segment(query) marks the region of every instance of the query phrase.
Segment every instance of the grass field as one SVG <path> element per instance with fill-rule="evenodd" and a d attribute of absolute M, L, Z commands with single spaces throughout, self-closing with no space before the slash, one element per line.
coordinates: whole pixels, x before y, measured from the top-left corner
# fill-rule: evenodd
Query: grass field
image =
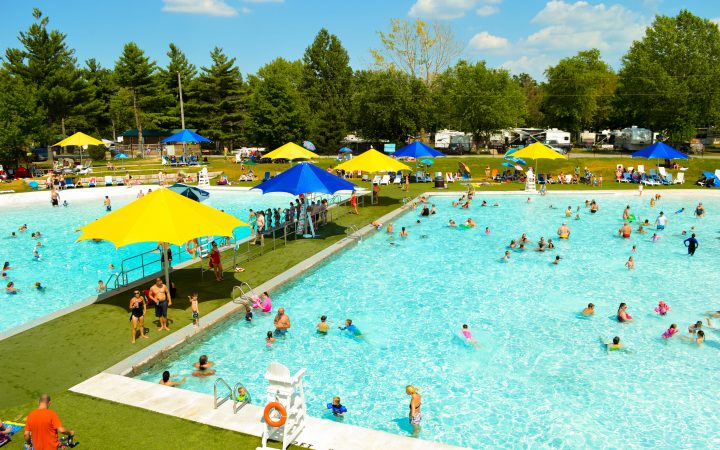
<path fill-rule="evenodd" d="M 150 339 L 131 344 L 127 305 L 130 294 L 123 294 L 85 308 L 0 342 L 0 354 L 4 355 L 0 383 L 0 419 L 21 421 L 34 406 L 38 395 L 45 391 L 53 395 L 53 405 L 68 426 L 76 430 L 84 448 L 123 448 L 136 447 L 148 449 L 183 448 L 253 448 L 260 444 L 259 438 L 216 429 L 179 419 L 71 393 L 67 389 L 116 363 L 162 337 L 153 323 L 148 323 Z M 177 329 L 191 322 L 187 293 L 191 290 L 200 292 L 201 313 L 205 314 L 229 301 L 230 292 L 237 278 L 258 285 L 344 237 L 346 227 L 364 225 L 399 206 L 402 198 L 433 189 L 431 184 L 412 184 L 408 194 L 394 186 L 382 187 L 380 205 L 363 207 L 359 216 L 345 215 L 323 230 L 318 239 L 293 241 L 244 264 L 246 271 L 240 274 L 231 273 L 226 282 L 216 283 L 209 277 L 201 282 L 198 269 L 193 267 L 175 271 L 173 277 L 178 289 L 178 295 L 170 310 L 171 328 Z M 631 167 L 643 162 L 647 171 L 654 166 L 652 162 L 622 158 L 573 157 L 569 160 L 539 162 L 539 172 L 573 173 L 576 165 L 604 176 L 604 189 L 637 189 L 637 185 L 613 182 L 615 165 L 621 163 Z M 474 182 L 484 182 L 485 165 L 500 169 L 501 157 L 438 158 L 430 171 L 455 172 L 460 160 L 470 167 Z M 691 188 L 702 171 L 720 168 L 720 160 L 695 158 L 687 162 L 686 185 L 659 187 L 657 189 Z M 223 172 L 233 181 L 241 175 L 240 166 L 214 157 L 210 163 L 211 170 Z M 264 164 L 251 167 L 260 176 L 266 171 L 273 173 L 289 168 L 289 164 Z M 522 185 L 492 183 L 478 189 L 489 190 L 522 190 Z M 553 185 L 552 190 L 597 189 L 582 185 Z M 4 189 L 25 190 L 24 182 L 2 184 Z M 144 168 L 145 161 L 137 161 L 134 170 L 156 173 L 157 168 Z M 335 166 L 334 158 L 321 158 L 316 163 L 322 167 Z M 21 448 L 20 438 L 7 448 Z M 453 188 L 464 189 L 463 185 L 457 184 Z M 366 183 L 357 183 L 364 187 L 371 187 Z M 248 187 L 254 183 L 239 183 Z"/>

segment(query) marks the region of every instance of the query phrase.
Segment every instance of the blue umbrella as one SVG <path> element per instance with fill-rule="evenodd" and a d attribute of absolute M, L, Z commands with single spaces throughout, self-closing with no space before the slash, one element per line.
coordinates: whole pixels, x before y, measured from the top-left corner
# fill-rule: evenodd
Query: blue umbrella
<path fill-rule="evenodd" d="M 352 151 L 351 149 L 347 147 L 344 147 L 339 150 L 340 153 L 351 153 Z"/>
<path fill-rule="evenodd" d="M 162 140 L 161 142 L 165 143 L 170 142 L 183 142 L 190 143 L 211 142 L 210 140 L 190 130 L 185 129 L 169 137 Z"/>
<path fill-rule="evenodd" d="M 509 160 L 515 163 L 523 165 L 527 165 L 527 163 L 521 158 L 517 158 L 510 156 L 511 157 L 506 156 L 505 159 Z"/>
<path fill-rule="evenodd" d="M 179 183 L 177 183 L 167 188 L 181 195 L 196 201 L 201 202 L 210 197 L 210 193 L 199 188 Z"/>
<path fill-rule="evenodd" d="M 316 146 L 311 142 L 306 140 L 302 143 L 303 147 L 309 150 L 314 151 L 316 150 Z"/>
<path fill-rule="evenodd" d="M 123 153 L 117 153 L 114 158 L 117 159 L 123 159 L 128 158 L 128 155 Z"/>
<path fill-rule="evenodd" d="M 518 148 L 512 148 L 506 152 L 505 155 L 506 157 L 518 151 L 520 149 Z"/>
<path fill-rule="evenodd" d="M 271 179 L 252 188 L 260 190 L 265 194 L 273 192 L 281 192 L 296 195 L 308 193 L 320 193 L 333 194 L 339 191 L 350 190 L 355 190 L 355 185 L 346 180 L 328 172 L 310 163 L 303 162 L 290 168 Z"/>
<path fill-rule="evenodd" d="M 420 162 L 421 164 L 430 165 L 434 164 L 434 161 L 430 159 L 424 159 L 420 160 Z"/>
<path fill-rule="evenodd" d="M 505 161 L 500 164 L 503 166 L 513 168 L 515 167 L 512 163 Z"/>
<path fill-rule="evenodd" d="M 402 148 L 394 153 L 393 156 L 397 158 L 404 157 L 410 157 L 418 159 L 425 158 L 442 157 L 446 155 L 420 142 L 416 141 Z"/>
<path fill-rule="evenodd" d="M 661 142 L 657 142 L 631 154 L 631 157 L 636 157 L 652 159 L 689 159 L 689 157 L 685 154 Z"/>

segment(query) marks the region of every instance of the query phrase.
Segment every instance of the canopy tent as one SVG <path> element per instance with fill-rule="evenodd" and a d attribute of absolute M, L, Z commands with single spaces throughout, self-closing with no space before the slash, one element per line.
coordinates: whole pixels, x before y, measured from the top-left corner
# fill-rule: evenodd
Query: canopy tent
<path fill-rule="evenodd" d="M 80 162 L 82 166 L 82 147 L 89 145 L 105 145 L 105 143 L 101 140 L 96 139 L 84 133 L 80 132 L 77 132 L 71 136 L 66 138 L 59 142 L 53 145 L 54 146 L 66 147 L 69 146 L 77 146 L 81 147 L 80 154 Z"/>
<path fill-rule="evenodd" d="M 212 141 L 190 130 L 184 129 L 179 132 L 162 140 L 161 142 L 166 143 L 174 142 L 181 143 L 199 143 L 204 142 L 208 143 L 212 142 Z"/>
<path fill-rule="evenodd" d="M 189 186 L 181 183 L 177 183 L 167 188 L 170 190 L 183 196 L 191 199 L 198 202 L 202 202 L 209 198 L 210 193 L 206 191 L 193 186 Z"/>
<path fill-rule="evenodd" d="M 274 192 L 281 192 L 296 195 L 311 193 L 318 193 L 333 194 L 339 191 L 351 191 L 355 189 L 355 185 L 352 183 L 310 163 L 303 162 L 284 171 L 271 179 L 252 188 L 253 189 L 261 190 L 264 194 Z"/>
<path fill-rule="evenodd" d="M 80 228 L 81 234 L 77 241 L 96 239 L 109 241 L 118 248 L 130 244 L 144 242 L 162 242 L 164 255 L 167 251 L 167 244 L 171 243 L 180 246 L 190 240 L 203 236 L 232 236 L 234 229 L 247 224 L 228 214 L 180 195 L 168 189 L 158 189 L 99 219 Z M 169 264 L 164 264 L 166 282 L 169 287 Z"/>
<path fill-rule="evenodd" d="M 319 155 L 292 142 L 288 142 L 282 146 L 264 155 L 263 158 L 268 158 L 272 160 L 277 159 L 285 159 L 289 160 L 308 159 L 317 158 Z"/>
<path fill-rule="evenodd" d="M 336 170 L 345 170 L 346 172 L 359 171 L 366 172 L 397 171 L 404 170 L 411 171 L 410 167 L 374 149 L 370 149 L 348 161 L 342 163 L 335 167 Z"/>
<path fill-rule="evenodd" d="M 657 142 L 631 154 L 631 157 L 636 158 L 659 159 L 689 159 L 689 156 L 661 142 Z"/>
<path fill-rule="evenodd" d="M 416 159 L 425 158 L 444 157 L 445 155 L 438 151 L 419 141 L 416 141 L 400 149 L 393 154 L 394 158 L 411 157 Z"/>

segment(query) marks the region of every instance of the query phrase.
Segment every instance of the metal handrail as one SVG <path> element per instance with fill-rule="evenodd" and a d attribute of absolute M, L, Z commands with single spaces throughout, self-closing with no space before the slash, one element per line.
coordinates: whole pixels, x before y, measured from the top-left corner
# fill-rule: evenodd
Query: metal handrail
<path fill-rule="evenodd" d="M 217 378 L 214 384 L 213 391 L 214 405 L 214 409 L 216 409 L 229 399 L 233 399 L 233 409 L 235 412 L 236 400 L 233 395 L 233 389 L 227 384 L 223 378 Z M 220 382 L 226 388 L 229 393 L 230 394 L 226 395 L 219 400 L 218 395 L 217 389 Z"/>
<path fill-rule="evenodd" d="M 237 382 L 233 389 L 234 397 L 235 401 L 233 407 L 233 412 L 236 413 L 245 405 L 251 403 L 251 395 L 247 390 L 241 382 Z M 246 392 L 246 398 L 242 401 L 237 401 L 237 397 L 239 396 L 239 388 L 244 388 Z"/>
<path fill-rule="evenodd" d="M 234 303 L 242 303 L 242 300 L 252 300 L 252 297 L 256 295 L 253 289 L 247 282 L 241 281 L 239 285 L 234 286 L 232 293 L 231 291 L 231 296 Z M 235 296 L 235 289 L 237 289 L 241 292 L 239 296 Z M 247 291 L 244 289 L 247 288 Z"/>

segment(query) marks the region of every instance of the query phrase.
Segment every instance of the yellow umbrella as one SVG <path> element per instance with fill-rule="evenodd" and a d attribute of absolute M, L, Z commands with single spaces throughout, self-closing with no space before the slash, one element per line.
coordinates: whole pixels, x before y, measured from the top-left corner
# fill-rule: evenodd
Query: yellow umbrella
<path fill-rule="evenodd" d="M 515 158 L 532 159 L 536 160 L 541 159 L 565 159 L 565 156 L 562 155 L 543 144 L 539 142 L 535 142 L 511 154 L 511 156 Z"/>
<path fill-rule="evenodd" d="M 289 142 L 284 145 L 263 156 L 263 158 L 276 159 L 285 159 L 289 160 L 304 159 L 310 159 L 319 157 L 319 155 L 292 142 Z"/>
<path fill-rule="evenodd" d="M 371 149 L 347 161 L 342 163 L 335 167 L 336 170 L 344 170 L 348 172 L 357 171 L 369 172 L 392 171 L 404 170 L 411 171 L 410 167 L 374 149 Z"/>
<path fill-rule="evenodd" d="M 247 224 L 230 215 L 166 189 L 159 189 L 109 214 L 80 228 L 82 234 L 77 241 L 96 239 L 111 241 L 116 247 L 143 242 L 162 242 L 164 255 L 167 250 L 167 242 L 180 246 L 187 241 L 203 236 L 231 236 L 234 229 Z M 166 280 L 169 286 L 168 264 L 165 264 Z"/>
<path fill-rule="evenodd" d="M 81 132 L 77 132 L 71 136 L 53 145 L 62 147 L 71 146 L 98 145 L 105 145 L 102 141 L 94 138 Z"/>

